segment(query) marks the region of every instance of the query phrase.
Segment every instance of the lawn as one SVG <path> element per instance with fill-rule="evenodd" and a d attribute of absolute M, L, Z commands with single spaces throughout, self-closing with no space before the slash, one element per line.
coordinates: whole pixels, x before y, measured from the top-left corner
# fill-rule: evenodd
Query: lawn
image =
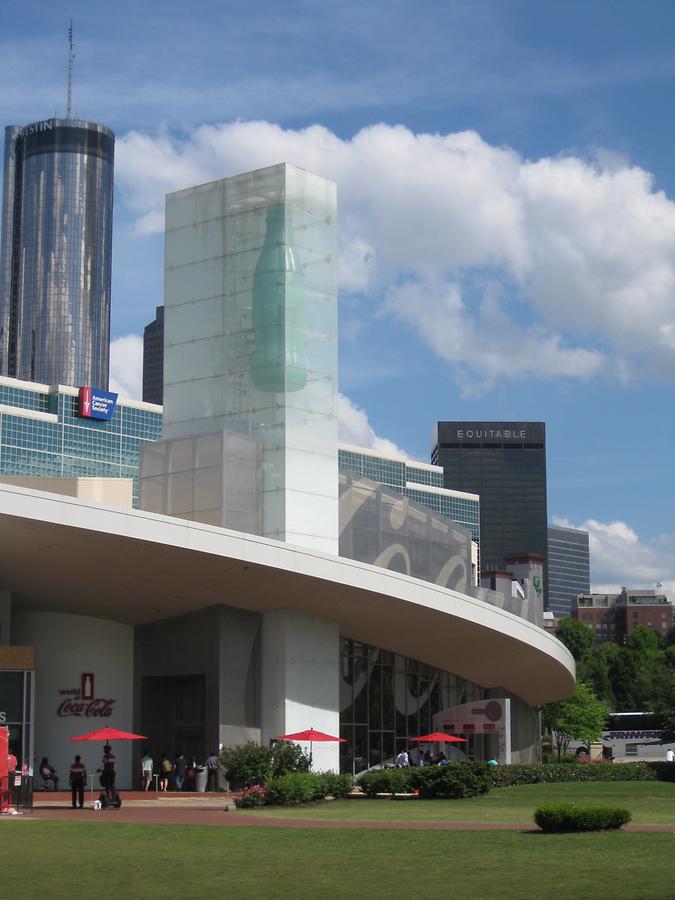
<path fill-rule="evenodd" d="M 591 897 L 595 900 L 672 898 L 674 894 L 673 861 L 675 838 L 671 833 L 597 833 L 582 835 L 546 835 L 522 832 L 408 831 L 136 825 L 117 823 L 96 825 L 40 821 L 26 819 L 1 821 L 0 855 L 2 895 L 15 900 L 40 897 L 96 900 L 100 898 L 178 898 L 182 900 L 219 898 L 328 898 L 407 898 L 433 895 L 506 900 L 547 897 L 552 893 L 572 898 Z"/>
<path fill-rule="evenodd" d="M 630 809 L 633 823 L 660 824 L 672 824 L 675 832 L 675 783 L 659 782 L 589 782 L 530 785 L 494 789 L 483 797 L 466 800 L 413 800 L 397 801 L 389 799 L 352 799 L 315 804 L 300 808 L 281 809 L 273 807 L 245 812 L 265 816 L 281 816 L 302 819 L 368 821 L 494 823 L 532 823 L 535 808 L 544 803 L 557 802 L 597 803 L 621 806 Z"/>

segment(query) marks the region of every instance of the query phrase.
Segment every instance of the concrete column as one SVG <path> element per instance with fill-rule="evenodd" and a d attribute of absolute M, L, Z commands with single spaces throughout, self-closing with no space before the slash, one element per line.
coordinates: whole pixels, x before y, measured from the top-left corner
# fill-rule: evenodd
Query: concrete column
<path fill-rule="evenodd" d="M 264 614 L 262 636 L 262 744 L 267 745 L 269 740 L 283 734 L 293 733 L 313 728 L 339 737 L 339 629 L 336 622 L 313 616 L 281 610 Z M 313 771 L 339 771 L 339 744 L 332 743 L 313 743 Z"/>

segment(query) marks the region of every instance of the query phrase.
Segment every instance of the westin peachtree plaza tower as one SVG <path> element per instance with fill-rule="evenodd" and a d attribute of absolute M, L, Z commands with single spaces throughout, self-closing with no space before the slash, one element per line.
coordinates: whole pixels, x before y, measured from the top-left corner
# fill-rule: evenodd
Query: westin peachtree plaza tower
<path fill-rule="evenodd" d="M 4 177 L 0 255 L 0 375 L 46 384 L 91 385 L 101 389 L 108 388 L 113 190 L 114 134 L 104 126 L 80 120 L 51 118 L 21 127 L 10 125 L 5 130 Z"/>

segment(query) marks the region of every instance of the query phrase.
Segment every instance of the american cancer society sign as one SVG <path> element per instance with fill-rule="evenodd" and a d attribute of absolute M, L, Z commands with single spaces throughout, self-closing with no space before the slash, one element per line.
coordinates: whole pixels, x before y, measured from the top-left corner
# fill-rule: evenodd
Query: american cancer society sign
<path fill-rule="evenodd" d="M 80 387 L 79 392 L 79 416 L 82 417 L 107 421 L 111 420 L 115 410 L 118 394 L 116 393 L 99 390 L 89 387 Z"/>

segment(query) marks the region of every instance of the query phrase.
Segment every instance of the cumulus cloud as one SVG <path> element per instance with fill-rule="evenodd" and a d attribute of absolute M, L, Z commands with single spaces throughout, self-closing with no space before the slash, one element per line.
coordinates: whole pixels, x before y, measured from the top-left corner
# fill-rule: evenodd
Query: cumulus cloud
<path fill-rule="evenodd" d="M 339 437 L 341 442 L 388 454 L 396 455 L 407 458 L 408 455 L 389 439 L 378 436 L 370 424 L 368 417 L 365 411 L 352 402 L 349 398 L 344 395 L 340 394 L 338 407 L 339 423 Z"/>
<path fill-rule="evenodd" d="M 119 393 L 121 397 L 140 400 L 142 396 L 143 340 L 139 335 L 131 334 L 114 339 L 110 346 L 110 390 Z"/>
<path fill-rule="evenodd" d="M 373 125 L 344 140 L 320 125 L 292 131 L 262 120 L 200 127 L 182 138 L 131 132 L 118 141 L 116 179 L 141 234 L 161 230 L 165 192 L 286 160 L 338 181 L 340 210 L 340 289 L 363 296 L 363 301 L 415 329 L 441 358 L 462 368 L 470 381 L 526 376 L 591 378 L 599 375 L 630 380 L 639 371 L 675 375 L 675 203 L 654 188 L 650 174 L 609 153 L 527 160 L 510 148 L 490 145 L 476 133 L 416 134 L 401 126 Z"/>
<path fill-rule="evenodd" d="M 675 597 L 675 534 L 661 535 L 649 540 L 642 540 L 637 532 L 626 523 L 619 520 L 605 523 L 590 518 L 578 525 L 562 518 L 553 518 L 554 524 L 564 527 L 579 528 L 589 532 L 589 541 L 591 565 L 591 589 L 595 592 L 616 592 L 623 586 L 635 588 L 655 588 L 657 583 L 661 583 L 664 591 L 671 599 Z"/>

